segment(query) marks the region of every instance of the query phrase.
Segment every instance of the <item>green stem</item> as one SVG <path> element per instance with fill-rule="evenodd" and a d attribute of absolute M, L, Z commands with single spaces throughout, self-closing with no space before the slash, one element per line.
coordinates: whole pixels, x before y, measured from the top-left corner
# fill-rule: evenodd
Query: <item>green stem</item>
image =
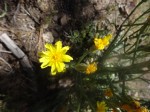
<path fill-rule="evenodd" d="M 77 112 L 80 112 L 80 106 L 81 106 L 80 102 L 79 102 L 77 110 Z"/>
<path fill-rule="evenodd" d="M 116 33 L 116 35 L 111 43 L 107 49 L 104 53 L 103 55 L 103 59 L 102 60 L 99 58 L 100 63 L 102 63 L 106 60 L 104 59 L 107 59 L 107 57 L 111 52 L 114 48 L 115 47 L 117 46 L 115 44 L 122 30 L 122 28 L 125 23 L 129 18 L 135 11 L 143 2 L 142 0 L 139 4 L 138 2 L 138 4 L 127 17 L 122 23 L 118 29 Z"/>
<path fill-rule="evenodd" d="M 133 26 L 129 26 L 129 27 L 125 33 L 124 34 L 119 41 L 115 46 L 116 47 L 121 44 L 124 40 L 123 41 L 124 38 L 127 34 L 131 28 Z M 149 9 L 147 10 L 134 21 L 133 24 L 143 16 L 148 13 L 150 12 Z M 144 23 L 145 23 L 145 22 L 144 21 Z M 141 28 L 140 27 L 140 29 L 141 29 Z"/>
<path fill-rule="evenodd" d="M 127 81 L 132 81 L 138 79 L 139 79 L 143 80 L 140 78 L 146 74 L 142 74 L 136 77 L 125 80 L 124 79 L 125 83 Z M 113 81 L 115 82 L 111 82 L 114 83 L 118 83 L 123 81 Z"/>
<path fill-rule="evenodd" d="M 143 33 L 147 27 L 148 25 L 148 23 L 146 21 L 145 24 L 142 26 L 137 39 L 135 47 L 135 51 L 133 55 L 133 59 L 132 64 L 134 63 L 137 49 L 139 45 L 139 41 L 141 37 L 141 33 L 142 35 Z"/>
<path fill-rule="evenodd" d="M 79 58 L 79 62 L 78 60 L 77 65 L 81 63 L 84 59 L 90 52 L 91 51 L 87 51 Z"/>

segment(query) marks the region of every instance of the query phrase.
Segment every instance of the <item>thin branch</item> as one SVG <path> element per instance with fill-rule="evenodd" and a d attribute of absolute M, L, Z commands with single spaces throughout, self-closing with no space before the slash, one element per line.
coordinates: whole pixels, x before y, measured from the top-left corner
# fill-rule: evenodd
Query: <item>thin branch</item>
<path fill-rule="evenodd" d="M 12 52 L 4 50 L 0 50 L 1 53 L 7 53 L 11 54 Z"/>
<path fill-rule="evenodd" d="M 10 68 L 10 72 L 9 72 L 10 74 L 13 70 L 10 64 L 2 58 L 0 56 L 0 60 L 1 60 Z"/>

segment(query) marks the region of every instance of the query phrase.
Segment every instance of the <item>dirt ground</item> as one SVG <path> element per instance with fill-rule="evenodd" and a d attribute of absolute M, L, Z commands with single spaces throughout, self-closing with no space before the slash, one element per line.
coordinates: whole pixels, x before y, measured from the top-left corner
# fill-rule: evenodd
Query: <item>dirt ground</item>
<path fill-rule="evenodd" d="M 93 21 L 101 28 L 106 28 L 114 32 L 115 29 L 110 23 L 114 22 L 117 25 L 119 25 L 131 11 L 136 5 L 140 0 L 0 0 L 0 35 L 6 33 L 27 56 L 30 62 L 32 62 L 34 66 L 39 65 L 38 60 L 38 52 L 42 51 L 46 42 L 52 43 L 58 40 L 63 40 L 64 45 L 69 45 L 68 38 L 64 36 L 67 31 L 80 29 L 81 24 L 91 21 Z M 7 49 L 5 45 L 0 42 L 0 92 L 3 91 L 2 93 L 10 93 L 16 96 L 18 90 L 22 90 L 26 89 L 26 81 L 23 81 L 23 77 L 22 69 L 19 63 L 20 61 Z M 131 88 L 130 94 L 137 98 L 150 99 L 150 84 L 146 83 L 142 81 L 135 80 L 134 82 L 128 82 L 127 84 Z M 145 4 L 145 7 L 141 7 L 137 13 L 133 15 L 131 19 L 137 17 L 140 12 L 145 8 L 150 6 L 150 4 Z M 14 76 L 9 77 L 10 71 L 16 72 L 19 78 L 15 80 Z M 150 73 L 144 75 L 144 77 L 150 80 Z M 15 83 L 11 84 L 10 83 L 15 81 Z M 16 90 L 16 93 L 11 91 Z M 21 83 L 21 87 L 15 85 L 20 85 Z M 27 93 L 22 93 L 23 95 Z"/>

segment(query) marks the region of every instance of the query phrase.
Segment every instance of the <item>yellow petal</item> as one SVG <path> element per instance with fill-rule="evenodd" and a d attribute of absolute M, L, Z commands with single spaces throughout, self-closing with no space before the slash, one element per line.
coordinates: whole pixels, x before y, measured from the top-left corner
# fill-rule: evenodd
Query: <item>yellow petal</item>
<path fill-rule="evenodd" d="M 62 48 L 62 42 L 61 41 L 57 41 L 55 44 L 57 52 L 58 50 L 59 52 Z"/>
<path fill-rule="evenodd" d="M 40 61 L 41 63 L 46 61 L 48 60 L 44 57 L 43 57 L 39 59 L 39 63 Z"/>
<path fill-rule="evenodd" d="M 102 44 L 102 39 L 95 38 L 94 40 L 95 46 L 100 46 L 98 45 Z"/>
<path fill-rule="evenodd" d="M 110 35 L 107 36 L 109 37 L 105 36 L 102 38 L 95 38 L 94 41 L 95 47 L 100 50 L 103 50 L 109 43 L 109 41 Z"/>
<path fill-rule="evenodd" d="M 64 54 L 69 50 L 69 46 L 66 46 L 62 48 L 62 53 Z"/>
<path fill-rule="evenodd" d="M 41 57 L 43 57 L 43 52 L 39 52 L 38 55 Z"/>
<path fill-rule="evenodd" d="M 103 45 L 106 46 L 109 44 L 109 40 L 107 38 L 103 38 L 102 42 L 103 40 Z"/>
<path fill-rule="evenodd" d="M 51 53 L 48 51 L 44 52 L 43 52 L 39 54 L 41 58 L 40 57 L 39 61 L 42 62 L 46 61 L 50 59 Z"/>
<path fill-rule="evenodd" d="M 97 45 L 96 48 L 100 50 L 103 50 L 105 48 L 103 44 L 99 44 L 101 45 Z"/>
<path fill-rule="evenodd" d="M 48 67 L 49 66 L 49 62 L 46 62 L 46 61 L 42 63 L 41 67 L 42 69 Z"/>
<path fill-rule="evenodd" d="M 43 51 L 37 54 L 41 57 L 45 57 L 50 55 L 48 54 L 51 52 L 47 51 Z"/>
<path fill-rule="evenodd" d="M 107 34 L 109 35 L 106 35 L 105 39 L 106 37 L 109 41 L 112 37 L 112 34 Z"/>
<path fill-rule="evenodd" d="M 97 42 L 98 38 L 94 38 L 94 42 Z"/>
<path fill-rule="evenodd" d="M 50 56 L 52 52 L 49 50 L 44 52 L 43 53 L 43 54 L 49 57 Z"/>
<path fill-rule="evenodd" d="M 69 62 L 74 59 L 70 56 L 68 55 L 63 55 L 63 57 L 62 57 L 64 62 Z"/>
<path fill-rule="evenodd" d="M 51 44 L 46 43 L 45 45 L 45 49 L 46 48 L 51 52 L 55 51 L 55 49 L 53 45 Z"/>
<path fill-rule="evenodd" d="M 56 67 L 54 63 L 51 67 L 51 74 L 54 75 L 56 74 Z"/>
<path fill-rule="evenodd" d="M 63 63 L 56 63 L 56 68 L 58 72 L 63 72 L 64 68 L 65 68 L 65 64 Z"/>

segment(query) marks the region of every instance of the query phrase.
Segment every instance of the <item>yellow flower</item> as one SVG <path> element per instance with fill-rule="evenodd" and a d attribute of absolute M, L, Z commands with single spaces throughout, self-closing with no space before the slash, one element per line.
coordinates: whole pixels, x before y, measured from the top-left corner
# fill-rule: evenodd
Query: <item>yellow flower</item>
<path fill-rule="evenodd" d="M 134 100 L 133 103 L 133 104 L 135 108 L 139 108 L 140 106 L 140 102 Z"/>
<path fill-rule="evenodd" d="M 105 102 L 103 101 L 101 102 L 97 102 L 97 112 L 106 112 L 108 109 L 108 107 L 107 107 Z"/>
<path fill-rule="evenodd" d="M 95 37 L 94 42 L 96 49 L 101 50 L 102 50 L 106 47 L 103 45 L 103 40 L 100 38 L 96 38 Z"/>
<path fill-rule="evenodd" d="M 122 109 L 127 111 L 128 112 L 149 112 L 149 110 L 144 107 L 140 106 L 140 102 L 137 101 L 133 101 L 133 105 L 132 103 L 131 105 L 125 104 L 121 107 Z"/>
<path fill-rule="evenodd" d="M 134 100 L 133 103 L 134 101 L 134 107 L 136 108 L 136 112 L 149 112 L 149 110 L 142 106 L 140 106 L 140 102 Z"/>
<path fill-rule="evenodd" d="M 101 50 L 102 50 L 109 45 L 109 42 L 112 37 L 112 35 L 110 34 L 107 35 L 102 38 L 99 38 L 95 37 L 94 40 L 94 42 L 96 49 Z"/>
<path fill-rule="evenodd" d="M 149 110 L 144 107 L 141 107 L 137 109 L 136 112 L 149 112 Z"/>
<path fill-rule="evenodd" d="M 69 46 L 62 47 L 62 42 L 60 41 L 58 41 L 54 44 L 56 45 L 48 44 L 49 43 L 45 44 L 46 51 L 44 51 L 40 53 L 39 54 L 40 58 L 41 57 L 39 60 L 40 63 L 42 63 L 41 67 L 42 69 L 50 66 L 51 68 L 51 74 L 54 75 L 57 73 L 55 72 L 63 72 L 65 70 L 65 66 L 64 62 L 69 62 L 74 59 L 71 56 L 67 55 L 66 56 L 66 52 L 69 50 Z"/>
<path fill-rule="evenodd" d="M 97 69 L 97 64 L 94 62 L 92 63 L 88 65 L 87 64 L 86 70 L 86 74 L 88 74 L 88 75 L 95 72 Z"/>
<path fill-rule="evenodd" d="M 105 90 L 104 95 L 108 97 L 112 97 L 113 95 L 113 94 L 110 88 L 109 88 Z"/>
<path fill-rule="evenodd" d="M 149 110 L 142 106 L 140 106 L 140 102 L 139 102 L 135 100 L 133 100 L 129 106 L 129 104 L 125 104 L 121 106 L 122 109 L 127 111 L 128 112 L 149 112 Z"/>

